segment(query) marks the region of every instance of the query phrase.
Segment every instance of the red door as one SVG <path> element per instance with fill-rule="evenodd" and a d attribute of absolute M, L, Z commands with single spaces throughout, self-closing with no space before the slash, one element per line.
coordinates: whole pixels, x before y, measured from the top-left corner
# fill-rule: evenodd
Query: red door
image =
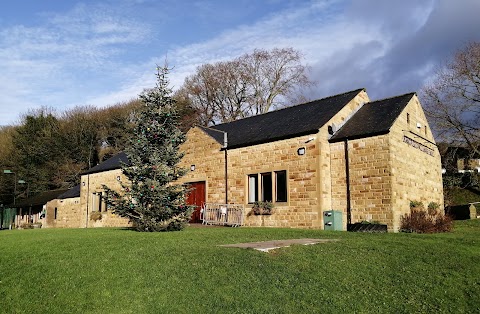
<path fill-rule="evenodd" d="M 186 203 L 189 205 L 194 205 L 194 211 L 191 218 L 190 223 L 201 223 L 201 218 L 200 211 L 205 202 L 205 181 L 198 182 L 189 183 L 190 188 L 190 192 L 187 197 Z"/>

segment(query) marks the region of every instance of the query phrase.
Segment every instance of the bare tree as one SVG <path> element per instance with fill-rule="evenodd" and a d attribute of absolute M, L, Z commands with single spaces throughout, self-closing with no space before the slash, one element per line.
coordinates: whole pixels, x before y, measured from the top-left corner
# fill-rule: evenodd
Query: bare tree
<path fill-rule="evenodd" d="M 221 122 L 227 122 L 253 115 L 264 113 L 279 105 L 284 105 L 286 99 L 294 94 L 298 89 L 313 84 L 306 75 L 307 67 L 301 63 L 302 57 L 299 52 L 291 48 L 263 50 L 256 50 L 250 54 L 245 54 L 231 61 L 219 62 L 212 64 L 205 64 L 197 68 L 197 72 L 187 78 L 177 94 L 190 101 L 192 107 L 196 110 L 200 124 L 209 125 Z"/>
<path fill-rule="evenodd" d="M 437 72 L 435 79 L 431 84 L 424 87 L 422 91 L 422 99 L 425 105 L 426 112 L 438 136 L 440 141 L 444 141 L 452 145 L 468 148 L 472 155 L 480 156 L 480 42 L 473 42 L 466 45 L 463 49 L 459 50 L 447 64 Z"/>
<path fill-rule="evenodd" d="M 298 87 L 303 87 L 313 85 L 306 75 L 307 69 L 301 62 L 303 56 L 297 51 L 292 48 L 286 48 L 280 49 L 276 48 L 270 51 L 257 49 L 252 53 L 240 57 L 241 62 L 246 68 L 246 72 L 250 73 L 251 87 L 252 89 L 249 94 L 249 108 L 253 114 L 259 114 L 268 112 L 272 108 L 282 104 L 286 97 L 292 97 Z M 283 99 L 278 96 L 283 96 Z"/>

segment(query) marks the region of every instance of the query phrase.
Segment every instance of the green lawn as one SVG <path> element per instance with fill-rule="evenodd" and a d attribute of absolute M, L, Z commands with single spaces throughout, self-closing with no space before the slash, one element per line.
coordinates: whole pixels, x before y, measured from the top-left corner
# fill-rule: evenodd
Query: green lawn
<path fill-rule="evenodd" d="M 0 231 L 0 313 L 340 313 L 480 313 L 480 220 L 458 222 L 453 233 L 428 235 L 406 234 L 366 234 L 290 229 L 243 228 L 190 228 L 182 232 L 164 233 L 141 233 L 119 229 L 52 229 Z M 253 241 L 295 238 L 337 238 L 341 241 L 307 246 L 295 246 L 265 253 L 249 249 L 225 248 L 216 245 Z"/>
<path fill-rule="evenodd" d="M 475 188 L 469 189 L 464 189 L 456 187 L 451 188 L 445 188 L 445 192 L 448 193 L 450 201 L 451 201 L 451 205 L 463 205 L 471 203 L 480 202 L 480 190 L 474 189 Z M 480 204 L 475 204 L 477 210 L 477 214 L 480 215 Z"/>

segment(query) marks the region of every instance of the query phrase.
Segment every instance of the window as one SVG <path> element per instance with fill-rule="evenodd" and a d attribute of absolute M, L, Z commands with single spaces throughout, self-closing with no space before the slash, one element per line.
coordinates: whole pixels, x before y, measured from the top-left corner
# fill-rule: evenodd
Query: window
<path fill-rule="evenodd" d="M 408 112 L 406 118 L 407 116 L 407 124 L 410 124 L 410 116 Z"/>
<path fill-rule="evenodd" d="M 424 132 L 426 136 L 427 134 L 427 127 L 425 124 L 424 128 Z"/>
<path fill-rule="evenodd" d="M 287 178 L 286 171 L 284 170 L 282 171 L 277 171 L 275 172 L 276 190 L 276 202 L 286 202 L 287 200 Z"/>
<path fill-rule="evenodd" d="M 262 201 L 267 201 L 271 202 L 273 201 L 272 194 L 272 174 L 270 173 L 263 173 L 261 174 L 262 184 L 262 190 L 261 188 L 262 196 Z"/>
<path fill-rule="evenodd" d="M 97 192 L 99 193 L 93 193 L 92 198 L 92 211 L 97 211 L 102 212 L 102 192 Z"/>
<path fill-rule="evenodd" d="M 248 178 L 248 203 L 253 203 L 257 201 L 258 201 L 258 177 L 255 173 L 255 175 L 249 175 Z"/>
<path fill-rule="evenodd" d="M 58 219 L 57 218 L 58 211 L 56 206 L 54 209 L 54 220 Z"/>
<path fill-rule="evenodd" d="M 248 175 L 248 203 L 253 203 L 257 201 L 282 202 L 287 202 L 287 173 L 285 169 L 280 171 L 268 172 L 257 174 L 252 174 Z M 260 178 L 260 184 L 258 183 Z"/>

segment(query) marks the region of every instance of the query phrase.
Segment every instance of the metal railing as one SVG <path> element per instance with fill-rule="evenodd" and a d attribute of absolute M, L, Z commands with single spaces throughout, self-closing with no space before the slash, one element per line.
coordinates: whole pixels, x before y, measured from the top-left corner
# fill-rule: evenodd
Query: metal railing
<path fill-rule="evenodd" d="M 244 210 L 243 205 L 229 204 L 218 204 L 206 203 L 201 210 L 201 216 L 202 224 L 223 225 L 229 225 L 235 227 L 242 226 L 244 217 Z"/>

